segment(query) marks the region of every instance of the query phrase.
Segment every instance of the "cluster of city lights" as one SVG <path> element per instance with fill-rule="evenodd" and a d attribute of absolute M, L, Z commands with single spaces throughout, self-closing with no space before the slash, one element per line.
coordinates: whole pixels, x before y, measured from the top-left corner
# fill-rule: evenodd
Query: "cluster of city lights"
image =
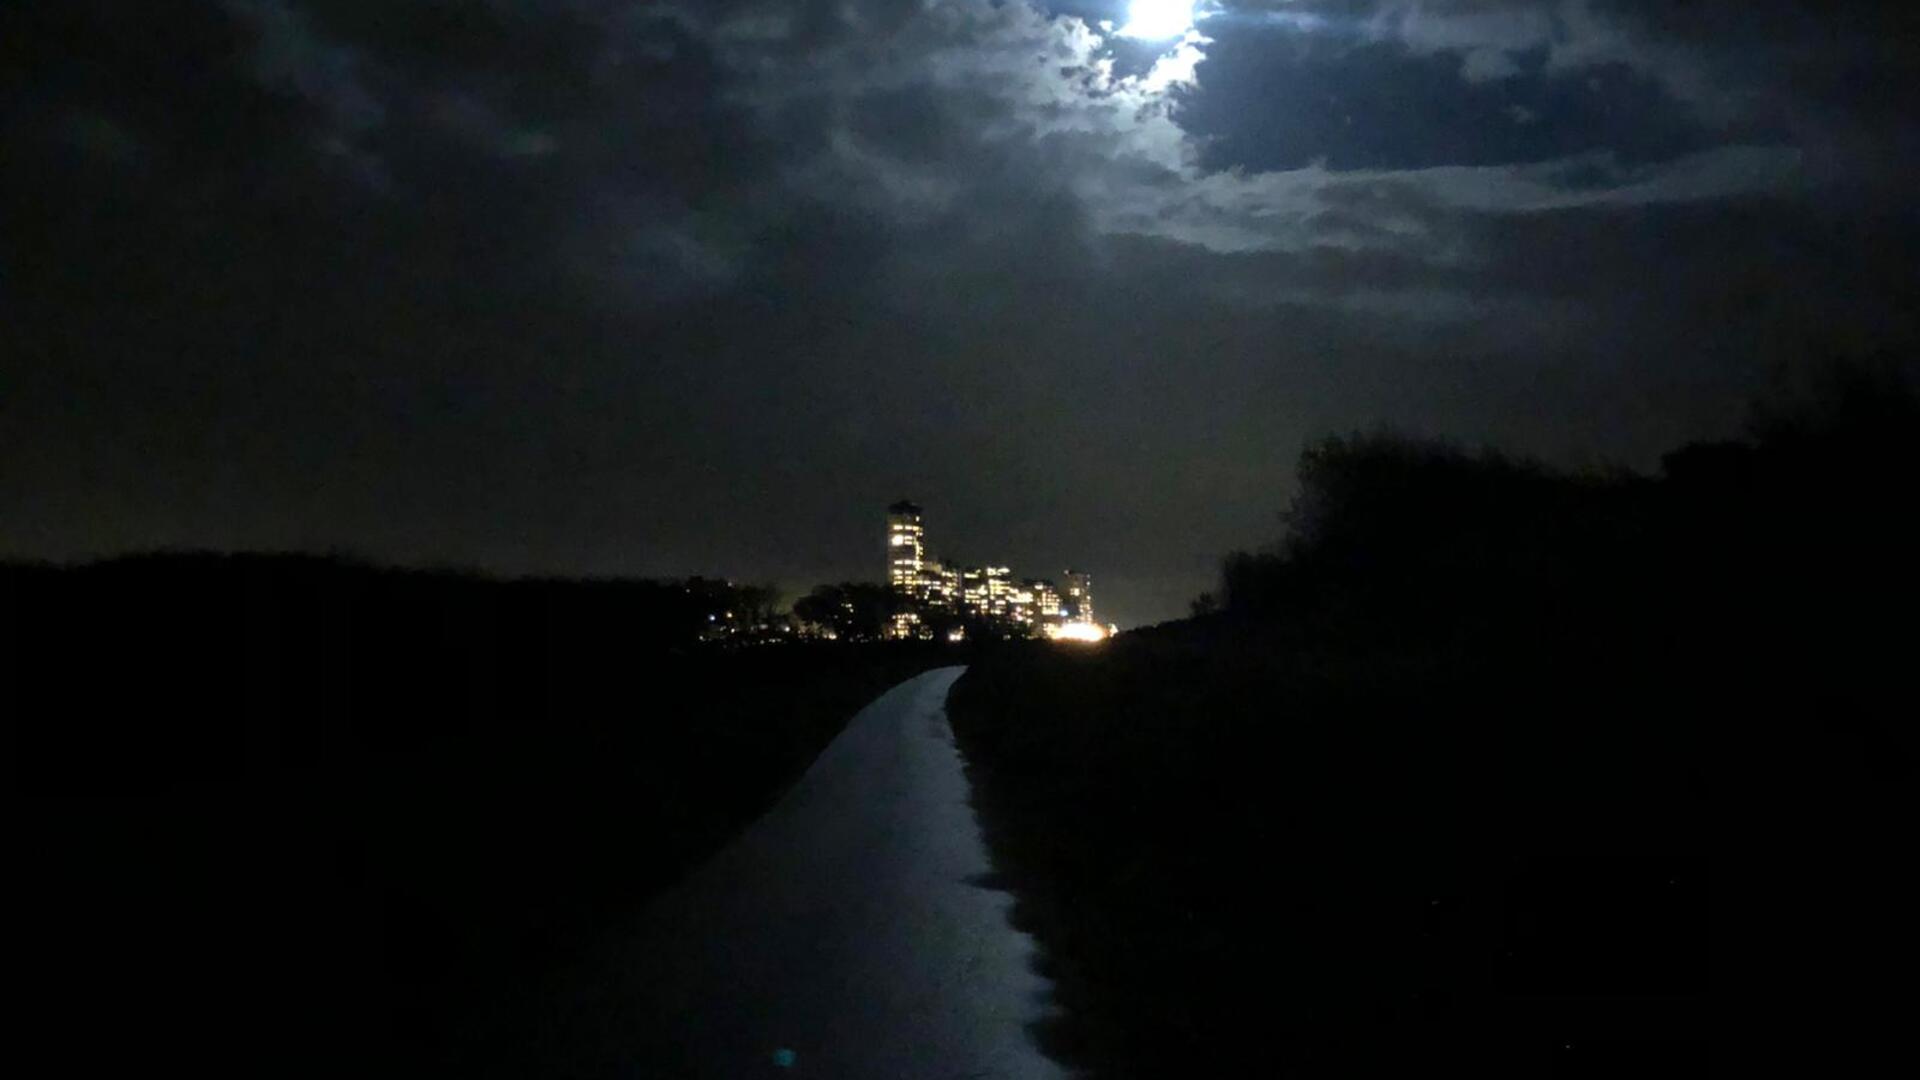
<path fill-rule="evenodd" d="M 1073 642 L 1094 643 L 1104 641 L 1109 635 L 1109 630 L 1091 622 L 1077 621 L 1047 626 L 1044 632 L 1048 640 Z"/>
<path fill-rule="evenodd" d="M 994 636 L 1037 637 L 1066 642 L 1100 642 L 1118 629 L 1094 622 L 1090 577 L 1082 571 L 1066 570 L 1064 591 L 1048 579 L 1015 579 L 1005 565 L 963 565 L 927 555 L 927 532 L 920 507 L 906 499 L 887 508 L 887 581 L 900 606 L 890 615 L 889 638 L 932 640 L 938 633 L 954 643 L 967 639 L 967 623 Z"/>

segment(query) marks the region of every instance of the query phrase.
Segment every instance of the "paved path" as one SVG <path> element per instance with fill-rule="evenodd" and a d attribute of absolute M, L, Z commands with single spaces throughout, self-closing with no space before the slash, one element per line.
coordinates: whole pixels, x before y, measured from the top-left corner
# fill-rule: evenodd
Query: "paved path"
<path fill-rule="evenodd" d="M 822 1077 L 838 1079 L 1058 1078 L 1064 1073 L 1035 1049 L 1025 1029 L 1045 1010 L 1049 984 L 1030 969 L 1031 941 L 1008 925 L 1009 896 L 973 883 L 990 870 L 944 710 L 945 695 L 964 667 L 930 671 L 892 689 L 861 712 L 776 807 L 688 880 L 654 904 L 626 935 L 569 978 L 573 984 L 551 1022 L 534 1071 L 542 1077 Z"/>

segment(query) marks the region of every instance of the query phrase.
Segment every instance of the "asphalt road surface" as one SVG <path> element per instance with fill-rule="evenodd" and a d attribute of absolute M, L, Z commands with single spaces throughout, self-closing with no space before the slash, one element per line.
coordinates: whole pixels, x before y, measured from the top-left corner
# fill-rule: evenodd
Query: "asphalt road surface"
<path fill-rule="evenodd" d="M 489 1059 L 479 1071 L 582 1078 L 832 1077 L 837 1080 L 1061 1077 L 1063 1071 L 1035 1048 L 1026 1029 L 1046 1011 L 1051 987 L 1031 969 L 1032 942 L 1007 922 L 1012 898 L 979 883 L 990 869 L 944 709 L 947 692 L 964 667 L 933 670 L 895 687 L 863 710 L 771 811 L 565 978 L 543 1007 L 536 1047 Z"/>

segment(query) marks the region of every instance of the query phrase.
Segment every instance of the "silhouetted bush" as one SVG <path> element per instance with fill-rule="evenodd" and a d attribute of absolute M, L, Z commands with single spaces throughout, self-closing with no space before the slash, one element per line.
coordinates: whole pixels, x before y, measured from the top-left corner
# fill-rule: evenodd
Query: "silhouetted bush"
<path fill-rule="evenodd" d="M 876 641 L 883 637 L 894 614 L 901 609 L 901 600 L 897 592 L 884 583 L 849 582 L 820 585 L 793 605 L 794 614 L 805 622 L 832 632 L 842 641 Z"/>
<path fill-rule="evenodd" d="M 1858 1021 L 1900 1030 L 1886 1003 L 1893 981 L 1858 972 L 1781 975 L 1775 927 L 1728 925 L 1727 897 L 1772 897 L 1829 955 L 1901 972 L 1917 957 L 1908 913 L 1920 898 L 1886 856 L 1904 848 L 1915 745 L 1907 718 L 1917 537 L 1906 495 L 1920 459 L 1920 420 L 1910 385 L 1879 370 L 1841 373 L 1791 406 L 1761 410 L 1747 441 L 1692 445 L 1667 456 L 1660 477 L 1569 474 L 1506 457 L 1386 434 L 1322 440 L 1306 449 L 1287 538 L 1223 560 L 1221 614 L 1120 636 L 1101 651 L 1011 650 L 981 660 L 956 684 L 951 709 L 996 861 L 1057 985 L 1064 1013 L 1042 1033 L 1049 1047 L 1098 1076 L 1705 1075 L 1711 1040 L 1709 975 L 1738 984 L 1801 979 L 1828 999 L 1802 1015 Z M 1727 867 L 1757 854 L 1764 876 L 1743 880 Z"/>
<path fill-rule="evenodd" d="M 1542 591 L 1578 584 L 1583 574 L 1610 578 L 1645 541 L 1645 483 L 1628 476 L 1575 476 L 1490 451 L 1470 454 L 1443 442 L 1377 433 L 1320 439 L 1301 453 L 1295 497 L 1285 516 L 1289 533 L 1265 552 L 1230 554 L 1223 562 L 1221 591 L 1230 614 L 1259 619 L 1285 613 L 1291 606 L 1337 604 L 1358 613 L 1438 614 L 1471 610 L 1485 616 L 1516 603 L 1540 603 Z"/>

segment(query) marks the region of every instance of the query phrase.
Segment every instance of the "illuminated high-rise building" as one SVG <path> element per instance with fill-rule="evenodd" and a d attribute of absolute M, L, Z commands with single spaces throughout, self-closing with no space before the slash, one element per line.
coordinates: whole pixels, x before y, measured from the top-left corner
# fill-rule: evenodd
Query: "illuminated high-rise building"
<path fill-rule="evenodd" d="M 921 507 L 903 499 L 887 508 L 887 540 L 888 582 L 899 602 L 888 629 L 891 637 L 906 639 L 922 636 L 923 622 L 918 609 L 924 598 L 923 580 L 926 572 L 925 539 Z"/>
<path fill-rule="evenodd" d="M 926 566 L 924 527 L 921 506 L 904 500 L 889 506 L 887 513 L 888 582 L 895 590 L 907 596 L 919 597 Z"/>
<path fill-rule="evenodd" d="M 1026 583 L 1032 594 L 1035 613 L 1038 618 L 1048 620 L 1059 620 L 1062 615 L 1062 604 L 1059 592 L 1051 581 L 1042 579 L 1031 579 Z"/>
<path fill-rule="evenodd" d="M 1009 617 L 1012 586 L 1009 568 L 1004 566 L 988 566 L 983 570 L 987 600 L 986 610 L 990 618 L 1003 619 Z"/>
<path fill-rule="evenodd" d="M 1032 628 L 1038 621 L 1035 606 L 1035 595 L 1029 583 L 1023 582 L 1017 584 L 1009 583 L 1006 592 L 1006 617 L 1010 623 L 1022 628 Z"/>
<path fill-rule="evenodd" d="M 931 604 L 944 608 L 957 607 L 961 604 L 962 590 L 962 571 L 958 566 L 944 559 L 936 559 L 929 562 L 923 577 L 925 587 L 924 598 Z"/>
<path fill-rule="evenodd" d="M 1066 570 L 1064 574 L 1065 585 L 1064 611 L 1069 620 L 1087 623 L 1095 623 L 1090 588 L 1090 574 L 1083 571 Z"/>
<path fill-rule="evenodd" d="M 988 581 L 986 568 L 978 567 L 966 567 L 961 570 L 961 606 L 969 615 L 987 616 L 990 612 Z"/>

